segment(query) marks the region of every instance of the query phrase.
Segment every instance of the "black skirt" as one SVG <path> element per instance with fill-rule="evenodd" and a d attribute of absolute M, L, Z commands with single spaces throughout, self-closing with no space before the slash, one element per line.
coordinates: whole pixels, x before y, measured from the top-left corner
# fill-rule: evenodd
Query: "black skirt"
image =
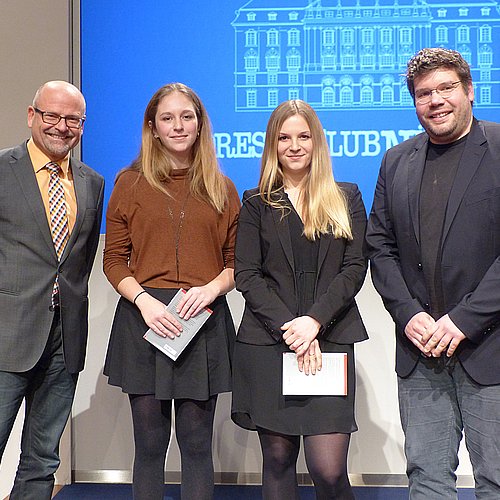
<path fill-rule="evenodd" d="M 121 387 L 123 392 L 130 394 L 154 394 L 157 399 L 190 399 L 204 401 L 213 395 L 231 390 L 231 361 L 235 338 L 235 329 L 225 296 L 217 298 L 209 307 L 214 312 L 175 362 L 142 338 L 148 329 L 138 308 L 126 299 L 121 298 L 117 306 L 110 336 L 104 369 L 104 374 L 108 376 L 110 385 Z M 172 289 L 153 289 L 144 287 L 150 295 L 167 304 L 178 290 Z"/>
<path fill-rule="evenodd" d="M 357 430 L 354 414 L 355 384 L 354 345 L 343 345 L 320 341 L 321 352 L 346 352 L 348 371 L 348 396 L 282 396 L 282 352 L 291 352 L 284 342 L 273 345 L 262 346 L 235 342 L 232 406 L 232 420 L 238 425 L 249 430 L 260 428 L 287 435 L 314 435 L 332 433 L 350 433 Z"/>

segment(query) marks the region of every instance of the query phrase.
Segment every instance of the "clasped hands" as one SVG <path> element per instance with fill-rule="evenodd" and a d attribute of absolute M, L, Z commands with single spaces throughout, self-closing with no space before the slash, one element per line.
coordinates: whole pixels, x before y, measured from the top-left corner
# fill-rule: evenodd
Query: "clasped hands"
<path fill-rule="evenodd" d="M 446 356 L 451 357 L 462 340 L 466 338 L 465 334 L 458 328 L 447 314 L 435 321 L 430 315 L 425 312 L 419 312 L 412 317 L 405 328 L 405 333 L 408 339 L 427 357 L 440 357 L 446 350 Z"/>
<path fill-rule="evenodd" d="M 182 330 L 182 326 L 175 316 L 168 311 L 163 303 L 147 293 L 140 295 L 137 299 L 136 304 L 139 308 L 146 324 L 150 328 L 158 335 L 162 337 L 168 337 L 172 339 L 181 334 Z M 208 284 L 203 286 L 190 288 L 184 295 L 177 306 L 177 312 L 182 319 L 187 320 L 195 316 L 205 307 L 212 303 L 217 298 L 217 292 Z"/>
<path fill-rule="evenodd" d="M 314 374 L 322 368 L 322 356 L 318 341 L 316 338 L 321 326 L 319 322 L 310 316 L 300 316 L 280 326 L 284 332 L 283 337 L 285 342 L 296 354 L 299 370 L 307 375 Z"/>

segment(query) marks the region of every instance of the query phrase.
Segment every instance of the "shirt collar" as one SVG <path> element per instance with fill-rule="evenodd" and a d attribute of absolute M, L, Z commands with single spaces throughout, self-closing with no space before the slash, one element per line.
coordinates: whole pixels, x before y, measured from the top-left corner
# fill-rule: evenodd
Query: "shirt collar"
<path fill-rule="evenodd" d="M 30 158 L 34 168 L 35 173 L 39 172 L 47 163 L 51 162 L 51 160 L 34 142 L 32 138 L 30 138 L 27 143 L 27 147 Z M 57 162 L 64 174 L 64 178 L 68 176 L 69 164 L 69 159 L 70 155 L 69 154 L 61 160 Z"/>

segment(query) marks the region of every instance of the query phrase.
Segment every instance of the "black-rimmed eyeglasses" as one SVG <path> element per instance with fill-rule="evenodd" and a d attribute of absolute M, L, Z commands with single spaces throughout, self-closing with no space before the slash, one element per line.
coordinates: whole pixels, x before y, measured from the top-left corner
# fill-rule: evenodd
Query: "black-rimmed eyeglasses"
<path fill-rule="evenodd" d="M 455 82 L 446 82 L 442 83 L 433 89 L 420 89 L 416 91 L 414 95 L 416 103 L 421 104 L 425 104 L 429 103 L 432 99 L 432 95 L 435 91 L 441 98 L 446 99 L 450 98 L 452 94 L 461 82 L 460 80 Z"/>
<path fill-rule="evenodd" d="M 59 115 L 55 113 L 41 110 L 35 107 L 34 108 L 35 112 L 40 114 L 44 123 L 52 125 L 57 125 L 61 119 L 64 119 L 67 127 L 74 129 L 81 129 L 86 117 L 81 118 L 76 116 L 67 116 Z"/>

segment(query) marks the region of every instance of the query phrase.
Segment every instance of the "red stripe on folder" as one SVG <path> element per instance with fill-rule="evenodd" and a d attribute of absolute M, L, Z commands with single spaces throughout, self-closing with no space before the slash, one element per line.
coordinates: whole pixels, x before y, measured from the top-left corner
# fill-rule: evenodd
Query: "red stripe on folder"
<path fill-rule="evenodd" d="M 344 395 L 347 395 L 347 354 L 345 354 L 344 357 Z"/>

